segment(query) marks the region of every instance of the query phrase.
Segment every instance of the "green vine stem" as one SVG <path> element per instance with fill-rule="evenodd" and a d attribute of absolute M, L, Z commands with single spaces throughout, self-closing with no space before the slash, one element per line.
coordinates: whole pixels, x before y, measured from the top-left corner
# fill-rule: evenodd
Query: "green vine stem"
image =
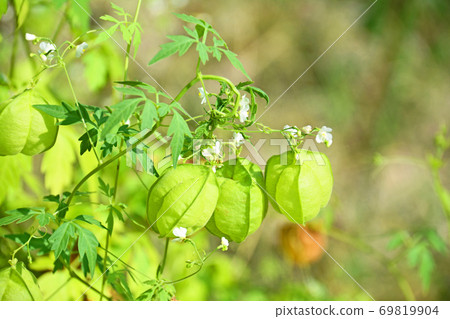
<path fill-rule="evenodd" d="M 200 81 L 205 91 L 207 91 L 203 83 L 203 80 L 213 80 L 219 82 L 225 82 L 230 88 L 237 97 L 234 106 L 233 110 L 225 115 L 225 117 L 234 117 L 237 113 L 239 106 L 241 97 L 239 91 L 233 83 L 228 79 L 224 77 L 213 75 L 205 75 L 198 71 L 196 77 L 191 80 L 179 93 L 173 100 L 177 102 L 182 98 L 191 87 Z M 207 100 L 209 104 L 209 99 L 207 99 Z"/>
<path fill-rule="evenodd" d="M 134 36 L 127 45 L 126 55 L 125 60 L 124 77 L 124 81 L 126 81 L 127 77 L 129 62 L 129 57 L 132 43 L 134 39 Z M 136 23 L 138 18 L 141 6 L 142 0 L 138 0 L 138 1 L 134 17 L 133 23 Z"/>
<path fill-rule="evenodd" d="M 97 151 L 91 137 L 85 120 L 78 103 L 78 100 L 75 93 L 71 80 L 64 62 L 62 61 L 61 60 L 61 64 L 67 78 L 69 86 L 73 95 L 73 97 L 75 101 L 75 105 L 77 109 L 83 124 L 85 130 L 94 153 L 97 160 L 100 165 L 102 162 L 98 155 Z"/>
<path fill-rule="evenodd" d="M 155 125 L 151 131 L 147 132 L 144 136 L 134 143 L 127 148 L 121 151 L 114 156 L 108 160 L 104 162 L 92 170 L 84 177 L 80 180 L 80 181 L 74 188 L 67 200 L 66 204 L 69 206 L 75 194 L 84 183 L 91 177 L 104 168 L 108 166 L 122 156 L 126 154 L 126 152 L 131 150 L 141 143 L 150 136 L 154 133 L 159 126 L 160 123 L 155 124 Z"/>
<path fill-rule="evenodd" d="M 165 247 L 162 261 L 160 265 L 158 266 L 156 274 L 156 278 L 159 279 L 163 272 L 165 268 L 168 252 L 169 242 L 170 244 L 170 238 L 166 238 Z"/>
<path fill-rule="evenodd" d="M 200 263 L 198 266 L 199 268 L 194 272 L 186 276 L 179 279 L 172 281 L 164 283 L 167 284 L 175 284 L 183 281 L 194 276 L 201 271 L 207 259 L 208 259 L 220 248 L 218 247 L 209 253 L 209 254 L 202 258 L 199 253 L 197 248 L 195 244 L 192 240 L 188 239 L 187 238 L 187 242 L 188 242 L 193 246 L 196 253 L 199 258 Z"/>
<path fill-rule="evenodd" d="M 11 0 L 10 3 L 13 9 L 14 13 L 14 18 L 15 28 L 12 46 L 12 50 L 10 59 L 9 80 L 11 83 L 14 76 L 15 66 L 16 57 L 17 53 L 17 47 L 18 37 L 19 31 L 17 30 L 18 26 L 18 16 L 22 7 L 18 10 L 17 9 L 15 5 L 14 1 Z"/>

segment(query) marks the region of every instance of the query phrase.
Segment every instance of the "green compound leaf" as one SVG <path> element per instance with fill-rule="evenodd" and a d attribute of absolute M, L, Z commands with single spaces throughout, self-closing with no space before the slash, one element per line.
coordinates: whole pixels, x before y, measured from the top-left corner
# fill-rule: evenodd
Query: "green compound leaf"
<path fill-rule="evenodd" d="M 173 42 L 166 43 L 161 45 L 161 50 L 153 57 L 149 63 L 150 66 L 160 60 L 170 56 L 178 52 L 180 57 L 187 52 L 187 51 L 196 40 L 186 36 L 182 35 L 174 35 L 172 36 L 168 36 L 169 39 L 173 41 Z"/>
<path fill-rule="evenodd" d="M 75 228 L 73 222 L 65 222 L 57 229 L 55 231 L 49 239 L 49 241 L 52 245 L 51 249 L 55 252 L 55 259 L 58 259 L 62 252 L 67 249 L 70 239 L 75 238 Z"/>
<path fill-rule="evenodd" d="M 170 145 L 172 150 L 173 165 L 176 167 L 178 160 L 180 154 L 184 143 L 185 135 L 192 137 L 192 135 L 186 122 L 183 118 L 177 111 L 173 110 L 174 115 L 168 130 L 168 137 L 173 135 L 172 140 Z"/>
<path fill-rule="evenodd" d="M 187 34 L 196 39 L 197 40 L 199 40 L 199 37 L 197 32 L 185 26 L 183 26 L 183 27 Z"/>
<path fill-rule="evenodd" d="M 198 51 L 200 59 L 204 65 L 205 63 L 209 60 L 208 51 L 208 47 L 203 43 L 198 41 L 196 49 Z"/>
<path fill-rule="evenodd" d="M 9 216 L 7 216 L 0 219 L 0 226 L 3 226 L 15 223 L 19 224 L 27 221 L 34 217 L 47 214 L 46 213 L 44 208 L 18 208 L 20 209 L 11 210 L 4 213 Z M 48 217 L 46 217 L 43 220 L 44 217 L 41 217 L 40 221 L 44 222 Z M 45 225 L 41 225 L 41 226 L 45 226 L 46 224 Z M 54 216 L 50 214 L 52 217 Z"/>
<path fill-rule="evenodd" d="M 252 93 L 252 92 L 257 94 L 257 95 L 265 100 L 268 105 L 269 103 L 269 96 L 264 91 L 259 88 L 250 86 L 247 86 L 244 90 L 249 92 Z"/>
<path fill-rule="evenodd" d="M 207 27 L 208 25 L 205 21 L 197 18 L 193 16 L 184 14 L 180 14 L 174 13 L 175 16 L 183 21 L 190 23 L 197 24 L 202 26 Z"/>
<path fill-rule="evenodd" d="M 234 53 L 228 50 L 221 49 L 221 50 L 226 56 L 234 67 L 240 71 L 250 80 L 251 80 L 250 76 L 247 73 L 244 68 L 242 64 L 237 58 L 237 54 Z"/>
<path fill-rule="evenodd" d="M 144 104 L 143 110 L 141 116 L 141 130 L 148 129 L 150 130 L 153 126 L 153 125 L 159 118 L 157 110 L 154 104 L 151 100 L 146 100 Z"/>
<path fill-rule="evenodd" d="M 134 111 L 140 102 L 145 100 L 142 98 L 137 98 L 133 99 L 127 99 L 120 102 L 112 106 L 113 112 L 107 120 L 101 134 L 101 140 L 105 139 L 108 134 L 116 132 L 119 126 L 122 121 L 127 121 Z"/>
<path fill-rule="evenodd" d="M 78 225 L 76 227 L 79 238 L 78 239 L 78 247 L 80 255 L 80 259 L 82 260 L 86 257 L 89 267 L 92 277 L 95 272 L 95 268 L 97 260 L 97 250 L 99 243 L 97 239 L 94 234 L 90 231 Z"/>
<path fill-rule="evenodd" d="M 100 221 L 97 220 L 93 217 L 89 215 L 80 215 L 76 217 L 75 216 L 75 220 L 77 220 L 85 222 L 89 224 L 97 226 L 104 229 L 108 229 L 102 225 Z"/>
<path fill-rule="evenodd" d="M 49 115 L 58 119 L 66 119 L 67 116 L 69 112 L 64 106 L 60 105 L 49 105 L 45 104 L 43 105 L 33 105 L 33 107 Z"/>
<path fill-rule="evenodd" d="M 432 274 L 435 267 L 435 263 L 432 255 L 430 251 L 428 250 L 424 250 L 421 255 L 420 263 L 419 268 L 419 272 L 422 283 L 422 286 L 425 292 L 429 291 L 431 280 Z"/>
<path fill-rule="evenodd" d="M 139 96 L 143 98 L 146 98 L 145 93 L 138 89 L 133 87 L 115 87 L 116 90 L 126 95 L 137 96 Z"/>

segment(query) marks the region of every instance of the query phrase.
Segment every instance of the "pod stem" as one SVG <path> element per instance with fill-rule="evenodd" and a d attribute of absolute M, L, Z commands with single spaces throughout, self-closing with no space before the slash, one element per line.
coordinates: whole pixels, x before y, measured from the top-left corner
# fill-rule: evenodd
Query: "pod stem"
<path fill-rule="evenodd" d="M 160 275 L 163 273 L 165 266 L 167 258 L 168 253 L 168 249 L 170 241 L 170 238 L 166 238 L 166 240 L 164 252 L 163 258 L 161 263 L 158 267 L 156 275 L 156 278 L 159 279 Z"/>

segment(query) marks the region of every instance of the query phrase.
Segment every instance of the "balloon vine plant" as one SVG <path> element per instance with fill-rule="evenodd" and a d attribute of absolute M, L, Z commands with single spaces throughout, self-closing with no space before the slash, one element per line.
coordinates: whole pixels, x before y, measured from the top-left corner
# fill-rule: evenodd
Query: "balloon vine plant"
<path fill-rule="evenodd" d="M 258 229 L 266 215 L 269 200 L 275 210 L 285 215 L 293 222 L 303 224 L 317 215 L 320 209 L 329 202 L 333 181 L 329 162 L 324 154 L 301 149 L 305 139 L 311 137 L 328 146 L 332 143 L 331 128 L 306 126 L 299 130 L 296 126 L 273 129 L 255 120 L 259 101 L 269 102 L 269 97 L 264 91 L 256 87 L 235 54 L 212 26 L 203 20 L 184 14 L 174 15 L 192 27 L 184 26 L 185 34 L 168 36 L 170 42 L 164 44 L 148 64 L 153 64 L 176 53 L 182 56 L 193 46 L 198 55 L 193 77 L 174 98 L 149 83 L 129 80 L 128 69 L 130 55 L 137 53 L 141 40 L 141 28 L 137 20 L 141 4 L 139 0 L 137 10 L 133 17 L 114 4 L 115 16 L 106 15 L 101 18 L 113 25 L 99 35 L 100 41 L 120 32 L 127 45 L 123 78 L 115 88 L 124 97 L 117 104 L 104 107 L 82 104 L 77 97 L 65 62 L 69 53 L 79 57 L 88 49 L 87 37 L 92 31 L 58 45 L 49 39 L 26 33 L 26 39 L 40 48 L 32 56 L 40 61 L 41 69 L 31 80 L 28 88 L 0 104 L 0 126 L 8 133 L 0 135 L 0 155 L 9 156 L 20 153 L 32 156 L 48 150 L 56 141 L 59 126 L 80 125 L 84 131 L 80 138 L 80 155 L 91 151 L 99 163 L 70 190 L 60 194 L 46 196 L 44 200 L 54 204 L 54 208 L 32 207 L 9 210 L 0 221 L 0 226 L 33 221 L 30 234 L 12 253 L 10 261 L 11 267 L 0 271 L 0 279 L 14 283 L 15 290 L 0 292 L 1 298 L 32 300 L 41 298 L 33 276 L 15 256 L 21 250 L 27 251 L 29 264 L 33 261 L 33 254 L 54 256 L 54 271 L 66 269 L 71 276 L 96 292 L 100 299 L 113 299 L 105 290 L 108 285 L 123 299 L 140 300 L 171 300 L 175 294 L 174 285 L 198 273 L 206 261 L 217 250 L 227 251 L 230 241 L 240 243 Z M 129 290 L 126 277 L 120 277 L 122 290 L 108 279 L 113 275 L 117 259 L 110 251 L 116 223 L 124 220 L 124 209 L 116 200 L 118 177 L 121 160 L 127 152 L 133 153 L 150 136 L 161 136 L 163 128 L 167 128 L 167 135 L 171 137 L 170 146 L 172 162 L 164 169 L 156 169 L 156 165 L 149 159 L 148 172 L 158 177 L 149 190 L 147 200 L 147 214 L 150 228 L 166 241 L 165 252 L 154 279 L 145 283 L 146 287 L 139 295 L 133 296 Z M 268 134 L 279 133 L 289 141 L 289 152 L 274 156 L 268 161 L 264 175 L 259 166 L 240 156 L 244 141 L 251 141 L 251 134 L 262 132 Z M 98 178 L 99 191 L 109 203 L 103 221 L 88 215 L 73 216 L 70 212 L 75 205 L 82 204 L 86 194 L 82 189 L 86 182 L 107 167 L 113 164 L 117 165 L 113 186 Z M 46 71 L 53 68 L 63 70 L 73 97 L 72 103 L 49 104 L 34 88 Z M 171 241 L 192 245 L 198 259 L 185 264 L 194 271 L 184 278 L 170 280 L 164 277 L 168 246 Z M 211 58 L 221 62 L 225 57 L 247 80 L 236 84 L 223 76 L 203 73 L 203 67 Z M 216 249 L 209 253 L 200 252 L 191 235 L 204 228 L 220 240 Z M 189 90 L 198 90 L 200 102 L 204 107 L 204 113 L 193 118 L 184 110 L 182 99 Z M 86 228 L 87 223 L 106 233 L 106 241 L 100 244 L 94 232 Z M 233 140 L 222 143 L 218 136 L 224 132 L 233 132 Z M 235 159 L 224 159 L 224 147 L 236 155 Z M 92 287 L 99 278 L 103 281 L 100 290 Z M 211 92 L 212 82 L 220 84 L 217 92 Z M 191 163 L 196 156 L 202 159 L 200 164 Z M 193 143 L 199 140 L 209 141 L 200 145 Z M 94 280 L 95 273 L 100 271 L 101 276 Z"/>

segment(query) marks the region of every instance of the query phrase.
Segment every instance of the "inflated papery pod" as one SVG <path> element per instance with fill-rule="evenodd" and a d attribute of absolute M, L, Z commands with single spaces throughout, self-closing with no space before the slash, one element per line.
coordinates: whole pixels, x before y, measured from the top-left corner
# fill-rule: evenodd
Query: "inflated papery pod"
<path fill-rule="evenodd" d="M 33 105 L 37 105 L 48 104 L 45 100 L 32 90 L 27 90 L 12 99 L 0 104 L 0 155 L 14 155 L 20 153 L 31 156 L 45 151 L 52 147 L 56 140 L 58 129 L 54 118 L 33 107 Z"/>
<path fill-rule="evenodd" d="M 266 189 L 269 195 L 269 199 L 275 210 L 283 214 L 292 221 L 302 224 L 314 218 L 319 212 L 321 208 L 327 205 L 332 192 L 333 178 L 330 163 L 327 157 L 322 153 L 303 150 L 296 154 L 291 151 L 271 157 L 267 163 L 265 174 L 266 182 Z"/>
<path fill-rule="evenodd" d="M 26 269 L 23 263 L 18 263 L 15 267 L 11 267 L 0 270 L 0 301 L 38 301 L 42 300 L 42 294 L 37 283 L 37 281 L 33 274 Z"/>
<path fill-rule="evenodd" d="M 173 229 L 177 227 L 182 227 L 187 229 L 187 236 L 204 227 L 211 217 L 215 208 L 219 195 L 219 186 L 215 175 L 211 168 L 199 165 L 186 164 L 184 165 L 178 165 L 175 169 L 172 167 L 165 171 L 163 175 L 154 183 L 149 191 L 147 203 L 147 210 L 148 218 L 153 230 L 162 237 L 173 237 Z"/>
<path fill-rule="evenodd" d="M 256 165 L 243 158 L 238 158 L 224 163 L 222 167 L 217 170 L 216 174 L 220 187 L 220 193 L 216 208 L 212 217 L 206 227 L 211 233 L 217 236 L 226 238 L 236 242 L 242 242 L 249 235 L 256 231 L 261 224 L 266 214 L 268 205 L 267 198 L 264 192 L 261 188 L 264 187 L 264 179 L 261 169 Z"/>

